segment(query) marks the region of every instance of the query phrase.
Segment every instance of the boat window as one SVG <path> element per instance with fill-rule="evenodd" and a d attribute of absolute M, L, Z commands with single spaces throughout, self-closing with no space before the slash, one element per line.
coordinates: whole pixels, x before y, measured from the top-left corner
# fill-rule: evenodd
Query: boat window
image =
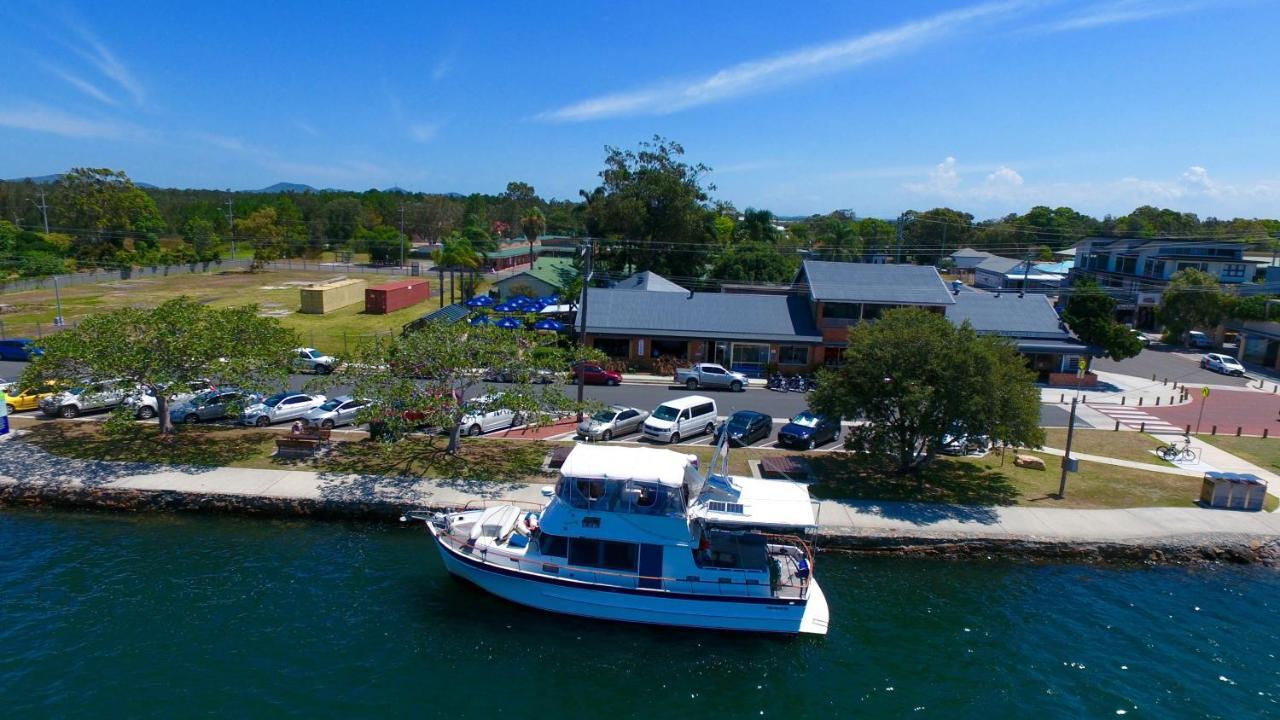
<path fill-rule="evenodd" d="M 572 538 L 569 544 L 568 560 L 570 564 L 586 567 L 594 567 L 612 570 L 636 572 L 638 557 L 638 544 L 623 542 L 577 538 Z"/>
<path fill-rule="evenodd" d="M 540 551 L 543 555 L 559 557 L 567 557 L 567 538 L 563 536 L 551 535 L 544 532 L 539 534 L 538 541 Z"/>

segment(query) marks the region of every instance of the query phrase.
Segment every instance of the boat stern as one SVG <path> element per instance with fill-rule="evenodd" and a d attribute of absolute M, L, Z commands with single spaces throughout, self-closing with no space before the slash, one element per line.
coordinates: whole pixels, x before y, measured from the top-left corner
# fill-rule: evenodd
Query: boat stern
<path fill-rule="evenodd" d="M 798 632 L 804 634 L 827 635 L 829 626 L 829 610 L 826 598 L 816 579 L 810 582 L 804 611 Z"/>

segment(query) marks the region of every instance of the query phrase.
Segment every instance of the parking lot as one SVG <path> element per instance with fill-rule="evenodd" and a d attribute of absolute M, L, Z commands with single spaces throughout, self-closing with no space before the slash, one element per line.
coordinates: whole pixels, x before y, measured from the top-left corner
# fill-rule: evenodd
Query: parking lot
<path fill-rule="evenodd" d="M 1093 370 L 1122 374 L 1140 378 L 1175 381 L 1193 386 L 1200 385 L 1229 385 L 1243 387 L 1251 381 L 1250 376 L 1236 377 L 1201 369 L 1198 364 L 1205 353 L 1183 348 L 1177 348 L 1155 343 L 1142 351 L 1138 356 L 1119 362 L 1108 359 L 1096 359 L 1092 364 Z M 1234 355 L 1234 349 L 1229 348 L 1223 352 Z"/>

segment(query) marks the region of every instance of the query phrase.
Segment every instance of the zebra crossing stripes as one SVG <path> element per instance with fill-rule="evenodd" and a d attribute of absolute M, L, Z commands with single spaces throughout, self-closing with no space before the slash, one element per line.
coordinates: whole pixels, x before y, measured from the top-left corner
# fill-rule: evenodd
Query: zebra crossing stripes
<path fill-rule="evenodd" d="M 1132 429 L 1145 429 L 1147 433 L 1168 434 L 1182 434 L 1185 430 L 1142 410 L 1129 407 L 1101 405 L 1091 405 L 1092 408 Z"/>

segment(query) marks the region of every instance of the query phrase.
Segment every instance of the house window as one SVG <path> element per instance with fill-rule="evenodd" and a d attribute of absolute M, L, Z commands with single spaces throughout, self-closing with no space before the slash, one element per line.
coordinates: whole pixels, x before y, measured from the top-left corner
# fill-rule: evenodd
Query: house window
<path fill-rule="evenodd" d="M 839 366 L 843 364 L 843 359 L 845 348 L 841 347 L 825 347 L 823 359 L 824 365 L 831 367 Z"/>
<path fill-rule="evenodd" d="M 1208 264 L 1203 262 L 1179 262 L 1177 265 L 1177 270 L 1179 271 L 1187 269 L 1195 269 L 1207 272 L 1208 270 Z"/>
<path fill-rule="evenodd" d="M 876 320 L 884 313 L 902 307 L 898 305 L 878 304 L 869 304 L 864 306 L 863 315 L 862 320 Z"/>
<path fill-rule="evenodd" d="M 1116 271 L 1120 273 L 1129 274 L 1136 274 L 1136 265 L 1137 259 L 1134 257 L 1126 256 L 1118 259 Z"/>
<path fill-rule="evenodd" d="M 789 345 L 783 345 L 779 347 L 778 361 L 780 365 L 807 365 L 809 362 L 809 350 L 807 346 Z"/>
<path fill-rule="evenodd" d="M 862 309 L 861 304 L 853 303 L 826 303 L 823 307 L 823 318 L 830 319 L 856 320 L 860 319 Z"/>
<path fill-rule="evenodd" d="M 627 338 L 606 338 L 598 337 L 593 339 L 593 344 L 595 348 L 605 353 L 608 357 L 615 358 L 625 358 L 629 357 L 630 351 L 630 340 Z"/>
<path fill-rule="evenodd" d="M 688 341 L 680 340 L 672 340 L 654 339 L 651 343 L 650 357 L 655 358 L 669 356 L 679 359 L 686 359 L 688 355 Z"/>
<path fill-rule="evenodd" d="M 1245 275 L 1245 270 L 1246 266 L 1241 264 L 1227 264 L 1223 266 L 1222 277 L 1224 278 L 1237 279 L 1243 279 Z"/>

